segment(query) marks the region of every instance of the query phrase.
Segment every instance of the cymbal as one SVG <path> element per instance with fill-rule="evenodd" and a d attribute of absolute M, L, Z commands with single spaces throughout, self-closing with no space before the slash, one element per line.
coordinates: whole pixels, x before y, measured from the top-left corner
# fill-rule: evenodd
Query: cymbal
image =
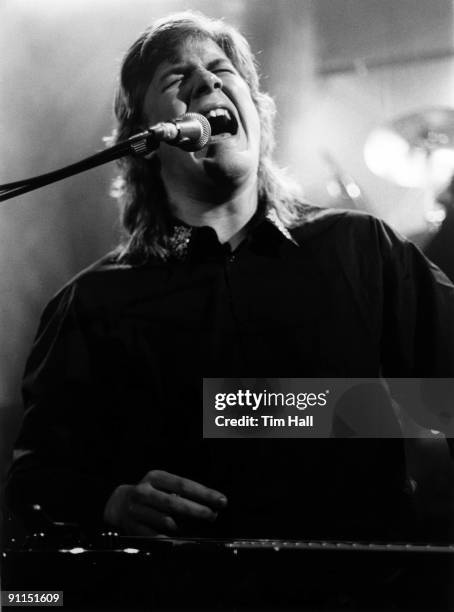
<path fill-rule="evenodd" d="M 389 127 L 403 138 L 413 147 L 449 147 L 454 148 L 454 109 L 446 107 L 429 107 L 418 112 L 400 117 L 390 122 Z"/>
<path fill-rule="evenodd" d="M 367 139 L 364 149 L 365 161 L 370 170 L 379 176 L 404 187 L 431 187 L 435 189 L 446 183 L 454 172 L 454 109 L 446 107 L 429 107 L 416 112 L 398 117 L 373 130 Z"/>

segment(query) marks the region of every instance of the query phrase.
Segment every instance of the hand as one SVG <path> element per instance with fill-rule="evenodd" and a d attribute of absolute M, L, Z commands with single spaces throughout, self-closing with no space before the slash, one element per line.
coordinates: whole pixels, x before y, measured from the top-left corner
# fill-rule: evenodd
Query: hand
<path fill-rule="evenodd" d="M 136 485 L 121 485 L 115 489 L 107 502 L 104 512 L 104 519 L 111 525 L 121 528 L 129 535 L 149 536 L 177 534 L 180 522 L 190 520 L 215 521 L 219 511 L 227 505 L 227 499 L 222 494 L 199 483 L 161 470 L 154 470 L 147 473 L 140 483 Z"/>

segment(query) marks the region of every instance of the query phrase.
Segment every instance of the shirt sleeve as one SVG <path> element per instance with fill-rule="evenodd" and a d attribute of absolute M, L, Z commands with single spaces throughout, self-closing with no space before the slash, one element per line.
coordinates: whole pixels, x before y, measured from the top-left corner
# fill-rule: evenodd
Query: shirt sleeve
<path fill-rule="evenodd" d="M 38 503 L 47 515 L 57 521 L 74 521 L 84 525 L 102 525 L 104 505 L 116 484 L 103 457 L 97 457 L 99 440 L 94 432 L 99 432 L 93 388 L 90 353 L 77 304 L 75 285 L 70 285 L 51 301 L 44 311 L 30 356 L 27 362 L 23 382 L 24 418 L 16 446 L 7 485 L 7 500 L 13 512 L 23 517 L 26 523 L 31 506 Z"/>
<path fill-rule="evenodd" d="M 442 431 L 449 436 L 454 436 L 454 287 L 441 270 L 426 258 L 415 245 L 397 234 L 380 221 L 375 221 L 375 230 L 383 264 L 382 370 L 389 383 L 392 394 L 402 407 L 410 413 L 418 423 L 425 427 Z"/>

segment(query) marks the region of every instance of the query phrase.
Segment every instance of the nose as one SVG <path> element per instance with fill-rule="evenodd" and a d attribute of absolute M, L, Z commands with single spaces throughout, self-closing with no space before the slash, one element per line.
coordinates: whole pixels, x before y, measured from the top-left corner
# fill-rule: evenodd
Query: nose
<path fill-rule="evenodd" d="M 192 97 L 198 97 L 205 94 L 213 92 L 217 89 L 222 89 L 223 83 L 220 77 L 206 69 L 199 69 L 194 75 L 194 83 L 192 91 Z"/>

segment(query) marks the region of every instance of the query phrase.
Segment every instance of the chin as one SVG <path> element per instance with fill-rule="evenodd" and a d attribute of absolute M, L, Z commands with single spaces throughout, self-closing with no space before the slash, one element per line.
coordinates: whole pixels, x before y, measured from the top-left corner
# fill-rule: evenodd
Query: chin
<path fill-rule="evenodd" d="M 235 162 L 229 163 L 222 163 L 215 160 L 209 159 L 203 161 L 204 170 L 207 176 L 218 185 L 224 187 L 230 186 L 233 189 L 247 177 L 250 173 L 247 168 Z"/>
<path fill-rule="evenodd" d="M 231 149 L 226 150 L 216 147 L 218 150 L 210 152 L 201 160 L 206 174 L 211 178 L 228 182 L 235 182 L 243 180 L 255 172 L 257 174 L 258 162 L 252 154 L 248 151 L 238 151 Z"/>

